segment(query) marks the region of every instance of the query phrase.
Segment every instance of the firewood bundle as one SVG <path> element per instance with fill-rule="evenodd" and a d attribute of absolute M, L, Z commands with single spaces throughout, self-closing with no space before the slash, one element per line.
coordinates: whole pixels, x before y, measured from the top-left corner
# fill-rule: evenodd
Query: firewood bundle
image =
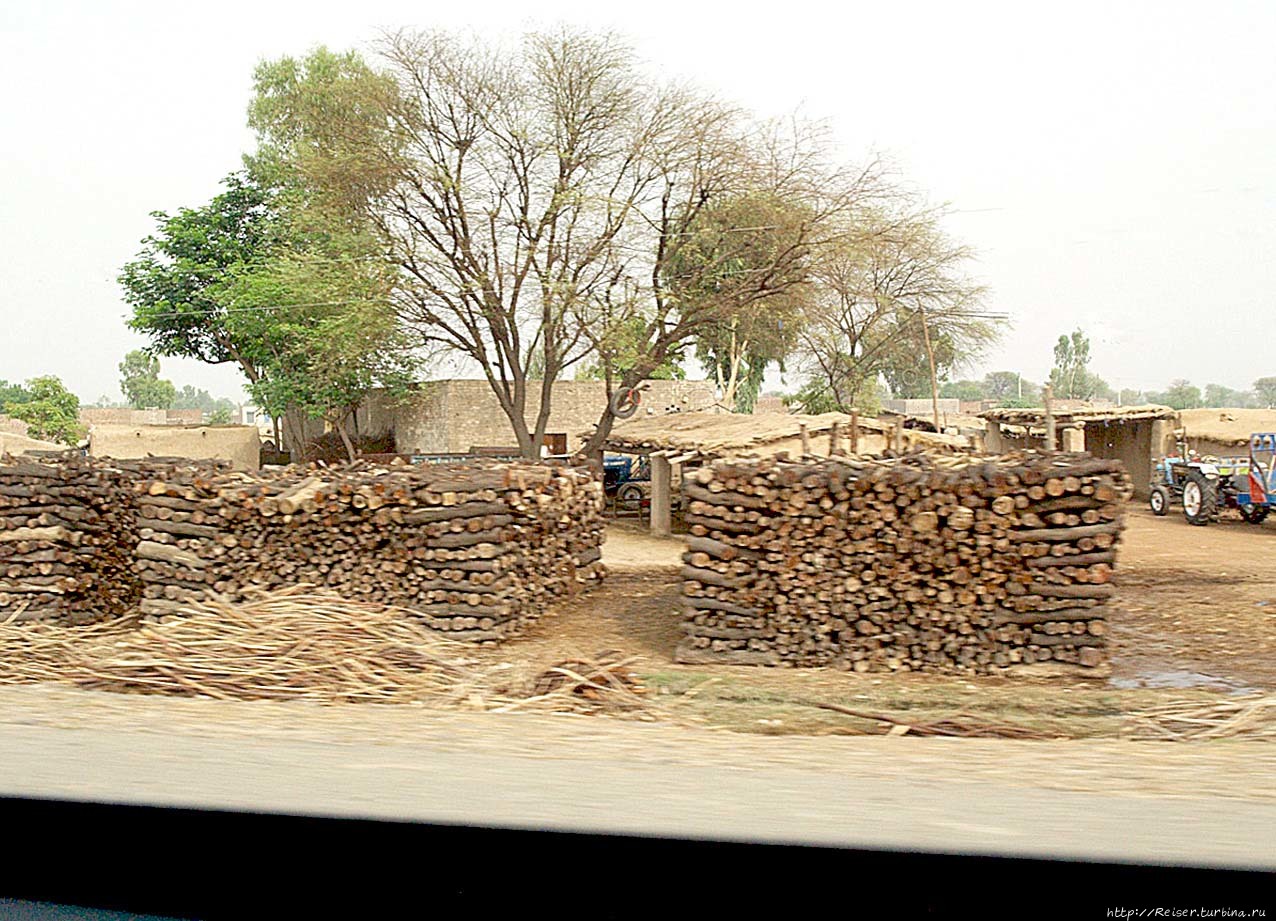
<path fill-rule="evenodd" d="M 306 470 L 296 467 L 266 478 L 179 468 L 137 484 L 141 524 L 137 564 L 147 585 L 143 613 L 162 614 L 180 610 L 184 603 L 218 595 L 237 599 L 255 590 L 299 583 L 320 584 L 346 597 L 394 604 L 415 611 L 428 625 L 478 641 L 495 641 L 520 632 L 550 600 L 602 575 L 601 484 L 584 470 L 528 464 L 488 464 L 461 467 L 355 466 Z"/>
<path fill-rule="evenodd" d="M 132 550 L 137 538 L 128 473 L 109 463 L 70 455 L 49 464 L 0 457 L 0 620 L 12 618 L 18 621 L 62 619 L 82 623 L 124 613 L 135 606 L 141 589 L 134 574 Z"/>
<path fill-rule="evenodd" d="M 1102 606 L 1113 594 L 1111 578 L 1131 483 L 1119 462 L 1080 455 L 1029 453 L 999 457 L 948 457 L 913 455 L 891 459 L 837 458 L 793 463 L 784 458 L 715 463 L 683 478 L 690 533 L 683 571 L 684 639 L 678 650 L 679 661 L 822 666 L 868 671 L 926 670 L 986 673 L 1008 666 L 1050 662 L 1093 668 L 1103 664 L 1106 628 Z"/>

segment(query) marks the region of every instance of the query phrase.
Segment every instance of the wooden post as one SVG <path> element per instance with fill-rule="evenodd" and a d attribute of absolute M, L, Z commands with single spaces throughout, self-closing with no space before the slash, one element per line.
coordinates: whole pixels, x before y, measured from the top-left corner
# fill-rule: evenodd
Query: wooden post
<path fill-rule="evenodd" d="M 800 424 L 800 431 L 803 457 L 810 456 L 810 444 L 809 433 L 806 424 Z"/>
<path fill-rule="evenodd" d="M 897 417 L 893 423 L 892 438 L 892 447 L 895 452 L 902 452 L 903 448 L 903 421 L 902 417 Z"/>
<path fill-rule="evenodd" d="M 1056 448 L 1056 424 L 1052 406 L 1053 397 L 1052 386 L 1047 384 L 1044 389 L 1045 424 L 1046 430 L 1044 451 L 1053 452 Z"/>
<path fill-rule="evenodd" d="M 858 454 L 859 419 L 857 410 L 852 410 L 851 415 L 849 445 L 850 454 Z"/>
<path fill-rule="evenodd" d="M 650 531 L 654 537 L 669 537 L 671 533 L 671 464 L 666 456 L 654 453 L 650 458 L 652 483 Z"/>
<path fill-rule="evenodd" d="M 940 423 L 938 405 L 938 392 L 936 368 L 933 349 L 929 333 L 926 311 L 922 308 L 921 315 L 925 346 L 928 358 L 932 395 L 933 423 L 938 434 L 940 430 Z"/>
<path fill-rule="evenodd" d="M 829 448 L 828 452 L 830 456 L 840 453 L 840 427 L 838 423 L 834 422 L 831 427 L 829 437 Z"/>
<path fill-rule="evenodd" d="M 1005 443 L 1000 423 L 993 420 L 989 420 L 986 433 L 985 442 L 985 449 L 988 453 L 995 454 L 1006 454 Z"/>

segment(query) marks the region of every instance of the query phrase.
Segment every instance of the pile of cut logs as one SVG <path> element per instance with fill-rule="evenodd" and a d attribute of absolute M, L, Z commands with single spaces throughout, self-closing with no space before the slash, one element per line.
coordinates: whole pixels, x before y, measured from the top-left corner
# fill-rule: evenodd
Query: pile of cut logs
<path fill-rule="evenodd" d="M 525 464 L 487 464 L 468 466 L 431 467 L 358 465 L 323 469 L 291 468 L 269 477 L 213 472 L 199 468 L 175 468 L 139 480 L 136 487 L 141 526 L 137 557 L 147 596 L 142 612 L 162 615 L 180 610 L 183 602 L 216 594 L 235 599 L 252 590 L 306 582 L 324 586 L 346 597 L 372 599 L 412 609 L 429 625 L 483 643 L 518 634 L 554 598 L 602 576 L 602 483 L 583 469 Z"/>
<path fill-rule="evenodd" d="M 783 458 L 716 463 L 683 477 L 690 533 L 683 571 L 684 639 L 678 650 L 679 661 L 790 665 L 825 665 L 860 671 L 925 670 L 988 673 L 1008 666 L 1050 662 L 1092 669 L 1105 662 L 1103 605 L 1114 593 L 1111 578 L 1131 483 L 1119 462 L 1082 455 L 1025 453 L 998 457 L 907 456 L 891 459 L 839 457 L 799 463 Z"/>
<path fill-rule="evenodd" d="M 125 613 L 136 606 L 141 589 L 133 570 L 133 546 L 136 542 L 136 527 L 127 472 L 108 462 L 69 455 L 52 463 L 39 463 L 26 459 L 0 458 L 0 620 L 63 620 L 82 623 Z"/>

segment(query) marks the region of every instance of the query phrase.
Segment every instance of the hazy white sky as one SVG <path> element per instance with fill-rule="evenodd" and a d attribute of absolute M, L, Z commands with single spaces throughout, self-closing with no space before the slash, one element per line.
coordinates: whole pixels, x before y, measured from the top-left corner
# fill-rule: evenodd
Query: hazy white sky
<path fill-rule="evenodd" d="M 793 110 L 830 119 L 849 159 L 876 150 L 890 156 L 913 183 L 956 210 L 947 227 L 980 253 L 975 273 L 992 288 L 991 308 L 1011 313 L 1015 326 L 990 359 L 970 372 L 1013 368 L 1038 381 L 1048 373 L 1054 339 L 1078 325 L 1092 333 L 1092 368 L 1118 387 L 1160 388 L 1175 376 L 1238 387 L 1276 371 L 1276 357 L 1265 348 L 1276 325 L 1276 3 L 811 3 L 577 2 L 573 0 L 475 0 L 446 6 L 419 2 L 81 3 L 16 0 L 0 5 L 0 192 L 0 378 L 19 381 L 41 373 L 56 373 L 87 402 L 119 395 L 117 363 L 144 340 L 126 330 L 116 275 L 154 224 L 148 212 L 204 203 L 253 142 L 244 122 L 253 66 L 261 59 L 303 53 L 315 44 L 358 48 L 385 29 L 406 26 L 512 31 L 561 22 L 622 31 L 654 69 L 687 78 L 767 116 Z M 163 375 L 226 395 L 241 395 L 236 372 L 167 358 Z"/>

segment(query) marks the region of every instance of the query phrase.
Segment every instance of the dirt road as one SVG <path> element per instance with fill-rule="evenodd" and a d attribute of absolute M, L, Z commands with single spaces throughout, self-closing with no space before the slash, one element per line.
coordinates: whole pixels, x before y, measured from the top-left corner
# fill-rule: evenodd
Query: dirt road
<path fill-rule="evenodd" d="M 1276 752 L 1262 744 L 1226 742 L 1206 747 L 1104 742 L 1028 743 L 882 738 L 772 738 L 603 719 L 444 713 L 405 707 L 330 707 L 135 698 L 126 707 L 110 695 L 60 690 L 8 689 L 1 693 L 0 788 L 9 795 L 517 827 L 950 852 L 1276 868 L 1276 794 L 1267 779 L 1276 775 Z"/>

